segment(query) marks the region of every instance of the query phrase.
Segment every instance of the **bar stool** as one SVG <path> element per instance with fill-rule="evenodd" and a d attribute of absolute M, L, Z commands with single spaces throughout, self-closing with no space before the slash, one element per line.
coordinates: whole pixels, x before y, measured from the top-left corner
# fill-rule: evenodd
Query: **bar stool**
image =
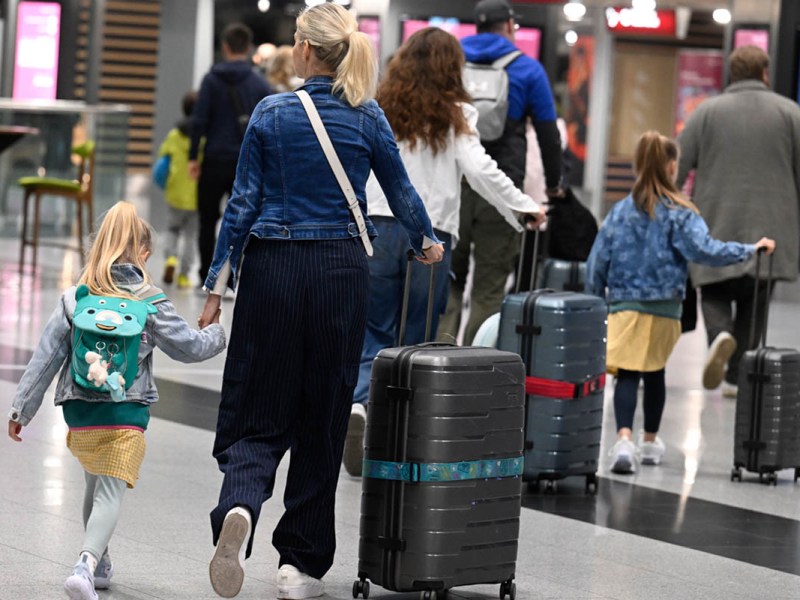
<path fill-rule="evenodd" d="M 18 184 L 24 189 L 23 214 L 19 268 L 20 272 L 23 270 L 26 246 L 32 246 L 33 252 L 31 267 L 36 267 L 38 246 L 45 245 L 78 251 L 82 265 L 84 264 L 83 241 L 83 217 L 85 208 L 88 218 L 88 233 L 92 234 L 93 222 L 93 185 L 95 145 L 94 141 L 87 141 L 72 148 L 72 154 L 80 158 L 76 180 L 47 177 L 24 177 L 18 180 Z M 40 211 L 40 202 L 43 197 L 60 197 L 74 200 L 76 208 L 75 215 L 77 227 L 77 245 L 59 242 L 43 242 L 39 241 Z M 34 201 L 34 209 L 32 237 L 28 237 L 28 215 L 31 196 Z"/>

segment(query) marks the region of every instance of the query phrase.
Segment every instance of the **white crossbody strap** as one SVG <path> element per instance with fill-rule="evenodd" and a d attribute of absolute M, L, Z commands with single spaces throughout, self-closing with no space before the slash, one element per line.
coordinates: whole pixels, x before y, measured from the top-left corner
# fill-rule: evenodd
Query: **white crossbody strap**
<path fill-rule="evenodd" d="M 311 98 L 305 90 L 299 90 L 294 93 L 300 98 L 320 144 L 324 152 L 332 170 L 347 200 L 348 207 L 352 214 L 358 228 L 358 232 L 368 256 L 373 256 L 373 248 L 367 232 L 366 223 L 349 179 L 343 167 Z"/>

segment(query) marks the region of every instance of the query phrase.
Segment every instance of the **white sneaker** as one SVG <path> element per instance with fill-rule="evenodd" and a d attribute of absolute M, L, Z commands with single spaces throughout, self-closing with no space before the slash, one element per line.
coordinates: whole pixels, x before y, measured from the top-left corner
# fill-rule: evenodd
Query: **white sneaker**
<path fill-rule="evenodd" d="M 353 403 L 345 442 L 343 458 L 343 463 L 348 474 L 359 478 L 362 474 L 364 435 L 366 424 L 367 412 L 365 406 L 360 403 Z"/>
<path fill-rule="evenodd" d="M 88 565 L 84 556 L 82 556 L 78 563 L 74 566 L 72 575 L 64 582 L 64 589 L 70 600 L 98 600 L 98 596 L 95 590 L 95 586 L 93 574 Z"/>
<path fill-rule="evenodd" d="M 226 515 L 217 544 L 215 553 L 209 565 L 209 574 L 212 587 L 218 595 L 227 598 L 231 598 L 237 595 L 242 587 L 244 576 L 244 564 L 247 546 L 250 534 L 250 521 L 244 513 L 244 509 L 234 508 Z"/>
<path fill-rule="evenodd" d="M 738 395 L 738 386 L 731 384 L 727 382 L 723 382 L 721 392 L 723 397 L 729 399 L 736 399 Z"/>
<path fill-rule="evenodd" d="M 619 439 L 612 448 L 609 454 L 612 458 L 610 468 L 612 472 L 620 474 L 633 474 L 636 470 L 636 447 L 633 442 L 627 439 Z"/>
<path fill-rule="evenodd" d="M 109 589 L 111 580 L 114 574 L 114 567 L 109 555 L 106 552 L 98 563 L 94 573 L 94 586 L 96 590 L 100 589 L 101 590 Z"/>
<path fill-rule="evenodd" d="M 665 453 L 665 445 L 661 439 L 657 436 L 654 442 L 648 442 L 644 441 L 644 436 L 640 433 L 639 442 L 639 456 L 641 464 L 646 465 L 658 465 L 660 464 Z"/>
<path fill-rule="evenodd" d="M 723 331 L 714 339 L 709 349 L 704 367 L 702 382 L 704 388 L 709 390 L 718 388 L 723 381 L 728 361 L 736 350 L 737 343 L 734 337 L 729 333 Z"/>
<path fill-rule="evenodd" d="M 278 571 L 277 575 L 278 599 L 285 600 L 300 600 L 319 597 L 324 594 L 324 586 L 323 582 L 299 571 L 297 568 L 291 565 L 285 564 Z"/>

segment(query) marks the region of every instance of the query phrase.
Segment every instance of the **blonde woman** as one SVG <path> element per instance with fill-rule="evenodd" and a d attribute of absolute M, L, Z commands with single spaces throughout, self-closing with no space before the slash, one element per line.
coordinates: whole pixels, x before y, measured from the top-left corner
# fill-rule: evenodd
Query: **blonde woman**
<path fill-rule="evenodd" d="M 153 286 L 144 265 L 152 250 L 150 225 L 138 217 L 132 203 L 119 202 L 107 212 L 90 251 L 87 265 L 77 287 L 71 287 L 65 292 L 46 325 L 40 341 L 19 383 L 9 415 L 8 434 L 15 441 L 20 442 L 22 429 L 29 424 L 41 405 L 45 391 L 60 370 L 54 403 L 61 406 L 68 428 L 67 445 L 84 468 L 86 484 L 83 506 L 85 535 L 79 559 L 64 587 L 71 600 L 97 600 L 95 589 L 108 589 L 114 570 L 108 551 L 108 545 L 116 525 L 125 491 L 135 485 L 145 450 L 144 432 L 149 422 L 150 406 L 159 399 L 152 373 L 153 350 L 157 346 L 173 359 L 183 362 L 199 362 L 213 357 L 225 348 L 225 336 L 216 312 L 202 331 L 192 330 L 161 291 Z M 135 377 L 129 382 L 119 379 L 126 389 L 122 399 L 94 384 L 89 385 L 74 374 L 73 366 L 83 352 L 73 352 L 73 324 L 80 315 L 88 315 L 104 330 L 137 318 L 142 329 Z M 108 377 L 126 375 L 115 356 L 111 343 L 97 342 L 92 348 L 108 363 Z"/>
<path fill-rule="evenodd" d="M 292 91 L 302 84 L 303 80 L 298 77 L 295 72 L 293 56 L 293 50 L 291 46 L 280 46 L 270 61 L 267 73 L 267 80 L 275 92 L 287 92 Z"/>
<path fill-rule="evenodd" d="M 329 136 L 358 202 L 351 210 L 298 95 L 291 93 L 268 96 L 254 111 L 243 143 L 233 193 L 225 211 L 214 260 L 204 287 L 211 291 L 199 323 L 203 324 L 217 312 L 225 287 L 238 288 L 229 349 L 224 373 L 214 453 L 224 477 L 218 505 L 210 514 L 216 550 L 210 565 L 210 580 L 216 592 L 225 598 L 237 595 L 244 579 L 244 556 L 249 555 L 262 504 L 272 496 L 276 469 L 287 450 L 292 454 L 284 497 L 285 511 L 271 539 L 280 556 L 277 578 L 278 598 L 299 599 L 316 597 L 325 593 L 321 579 L 333 564 L 335 546 L 334 502 L 342 453 L 364 335 L 368 297 L 367 254 L 376 231 L 368 219 L 363 237 L 358 222 L 366 215 L 365 186 L 371 169 L 388 194 L 387 202 L 405 230 L 420 261 L 432 264 L 441 260 L 444 249 L 435 236 L 422 201 L 409 180 L 389 126 L 373 97 L 377 69 L 370 38 L 358 31 L 354 16 L 336 3 L 326 3 L 303 11 L 298 18 L 293 53 L 295 69 Z"/>

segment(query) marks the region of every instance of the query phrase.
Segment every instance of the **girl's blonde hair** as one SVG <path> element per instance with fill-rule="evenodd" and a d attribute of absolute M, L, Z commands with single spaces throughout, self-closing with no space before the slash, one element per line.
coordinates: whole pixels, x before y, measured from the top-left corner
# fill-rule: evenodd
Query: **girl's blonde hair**
<path fill-rule="evenodd" d="M 152 251 L 152 231 L 150 225 L 138 216 L 134 205 L 125 201 L 119 201 L 107 211 L 90 249 L 87 262 L 78 284 L 88 285 L 91 294 L 136 299 L 133 295 L 117 286 L 112 277 L 111 266 L 115 263 L 131 263 L 141 270 L 147 283 L 151 282 L 145 267 L 146 254 Z"/>
<path fill-rule="evenodd" d="M 651 218 L 655 218 L 655 206 L 664 198 L 680 206 L 699 212 L 694 204 L 682 194 L 669 174 L 668 169 L 669 162 L 678 159 L 678 147 L 675 141 L 662 135 L 658 131 L 651 130 L 642 134 L 637 143 L 634 160 L 634 169 L 636 177 L 632 192 L 634 202 L 639 209 L 648 213 Z"/>
<path fill-rule="evenodd" d="M 318 59 L 335 73 L 333 91 L 340 94 L 350 106 L 359 106 L 374 97 L 377 80 L 377 64 L 371 39 L 365 34 L 358 31 L 356 19 L 348 10 L 335 3 L 324 3 L 304 10 L 296 19 L 298 42 L 308 42 Z"/>
<path fill-rule="evenodd" d="M 267 73 L 267 78 L 270 84 L 278 91 L 292 91 L 292 80 L 296 75 L 293 62 L 293 52 L 291 46 L 282 45 L 277 49 L 275 54 L 271 60 Z"/>

